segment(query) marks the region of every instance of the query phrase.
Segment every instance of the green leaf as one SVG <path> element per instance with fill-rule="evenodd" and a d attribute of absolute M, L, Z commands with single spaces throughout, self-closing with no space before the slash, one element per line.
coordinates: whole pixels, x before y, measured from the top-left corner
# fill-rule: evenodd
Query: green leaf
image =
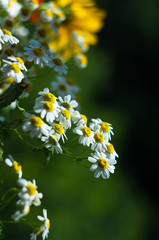
<path fill-rule="evenodd" d="M 19 106 L 19 101 L 17 101 L 16 104 L 19 110 L 23 112 L 25 112 L 25 109 Z"/>

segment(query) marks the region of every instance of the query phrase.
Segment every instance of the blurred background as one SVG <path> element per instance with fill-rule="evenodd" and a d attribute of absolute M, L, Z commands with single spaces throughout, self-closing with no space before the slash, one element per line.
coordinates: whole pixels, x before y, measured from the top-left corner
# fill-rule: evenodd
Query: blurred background
<path fill-rule="evenodd" d="M 98 0 L 97 4 L 108 12 L 105 21 L 105 26 L 99 35 L 99 42 L 97 46 L 91 48 L 88 54 L 89 64 L 84 71 L 69 65 L 71 76 L 80 87 L 81 105 L 81 113 L 88 116 L 89 121 L 93 118 L 99 118 L 112 124 L 115 134 L 112 140 L 119 157 L 115 173 L 107 180 L 95 179 L 89 169 L 78 164 L 71 159 L 54 155 L 48 164 L 44 164 L 45 155 L 38 152 L 33 152 L 15 136 L 9 136 L 12 143 L 5 151 L 10 151 L 17 161 L 22 163 L 24 171 L 24 178 L 31 180 L 35 178 L 40 191 L 43 195 L 41 210 L 32 207 L 28 220 L 36 220 L 36 215 L 42 215 L 42 208 L 46 208 L 51 222 L 49 240 L 72 240 L 77 239 L 106 240 L 159 240 L 158 205 L 158 153 L 157 145 L 159 132 L 158 131 L 158 83 L 159 75 L 157 58 L 159 58 L 159 20 L 158 16 L 159 0 L 146 1 L 128 0 L 113 1 L 109 0 Z M 30 228 L 22 224 L 9 225 L 5 225 L 4 239 L 29 239 Z M 33 107 L 37 92 L 47 86 L 47 81 L 40 80 L 31 94 L 29 105 L 27 100 L 22 101 L 21 106 Z M 11 206 L 4 218 L 9 219 L 16 209 Z M 76 154 L 84 150 L 75 143 L 72 151 Z M 15 186 L 15 179 L 8 180 L 7 184 Z M 6 144 L 9 143 L 6 137 Z"/>

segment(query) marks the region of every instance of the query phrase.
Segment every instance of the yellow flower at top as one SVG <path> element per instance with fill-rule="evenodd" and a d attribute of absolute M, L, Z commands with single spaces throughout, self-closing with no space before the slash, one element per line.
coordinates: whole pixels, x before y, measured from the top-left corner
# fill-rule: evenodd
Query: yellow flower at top
<path fill-rule="evenodd" d="M 63 11 L 66 17 L 64 21 L 55 23 L 58 29 L 58 33 L 51 30 L 50 32 L 50 36 L 52 40 L 49 44 L 50 48 L 54 51 L 59 52 L 63 57 L 66 60 L 82 52 L 77 42 L 73 38 L 73 33 L 77 31 L 79 35 L 79 32 L 85 38 L 84 45 L 88 47 L 91 45 L 95 45 L 98 41 L 97 34 L 103 26 L 103 20 L 106 16 L 106 12 L 98 8 L 95 3 L 91 0 L 55 0 L 56 4 L 62 12 Z"/>

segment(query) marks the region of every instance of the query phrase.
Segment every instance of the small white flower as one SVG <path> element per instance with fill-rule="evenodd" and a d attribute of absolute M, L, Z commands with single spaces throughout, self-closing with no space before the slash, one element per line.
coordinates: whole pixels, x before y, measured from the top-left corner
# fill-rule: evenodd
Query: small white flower
<path fill-rule="evenodd" d="M 106 146 L 107 142 L 104 137 L 104 135 L 100 132 L 95 132 L 94 135 L 94 140 L 95 140 L 91 147 L 91 148 L 93 151 L 104 152 L 106 150 Z"/>
<path fill-rule="evenodd" d="M 111 143 L 107 143 L 106 146 L 106 153 L 105 151 L 106 156 L 110 159 L 115 159 L 115 157 L 119 157 L 115 150 L 113 145 Z"/>
<path fill-rule="evenodd" d="M 45 66 L 43 65 L 49 62 L 50 60 L 50 59 L 45 50 L 44 47 L 41 46 L 40 42 L 39 42 L 35 40 L 31 40 L 29 43 L 29 46 L 25 47 L 24 46 L 24 50 L 27 51 L 23 53 L 26 55 L 28 55 L 27 60 L 30 61 L 34 61 L 35 64 L 40 66 L 41 67 Z"/>
<path fill-rule="evenodd" d="M 58 141 L 57 135 L 56 137 L 55 135 L 50 133 L 48 136 L 42 136 L 41 139 L 44 143 L 45 141 L 45 147 L 47 148 L 51 148 L 52 152 L 53 155 L 54 151 L 58 154 L 58 153 L 62 154 L 63 152 L 61 147 Z"/>
<path fill-rule="evenodd" d="M 79 142 L 79 143 L 89 147 L 91 143 L 92 145 L 94 142 L 94 134 L 89 127 L 81 125 L 79 125 L 79 126 L 73 129 L 73 132 L 79 135 L 80 135 Z"/>
<path fill-rule="evenodd" d="M 60 75 L 65 74 L 69 73 L 68 72 L 68 68 L 63 62 L 60 58 L 53 58 L 53 56 L 50 60 L 50 61 L 47 65 L 48 67 L 53 68 L 54 68 L 54 71 L 59 73 Z"/>
<path fill-rule="evenodd" d="M 87 55 L 82 54 L 84 53 L 80 53 L 74 57 L 75 61 L 78 67 L 79 66 L 81 68 L 86 68 L 88 64 L 88 60 L 86 56 Z"/>
<path fill-rule="evenodd" d="M 108 159 L 104 153 L 102 152 L 96 152 L 95 154 L 91 154 L 92 156 L 93 157 L 88 157 L 88 160 L 93 163 L 93 164 L 90 169 L 91 171 L 95 171 L 94 177 L 97 178 L 99 178 L 101 174 L 103 178 L 106 179 L 110 177 L 110 173 L 114 173 L 115 168 L 114 164 L 116 164 L 116 160 L 114 159 Z"/>
<path fill-rule="evenodd" d="M 2 72 L 6 73 L 7 77 L 12 78 L 14 78 L 14 81 L 18 83 L 20 83 L 24 77 L 24 75 L 22 71 L 20 71 L 25 69 L 23 68 L 22 70 L 19 64 L 18 64 L 16 60 L 16 62 L 6 61 L 8 60 L 3 60 L 4 64 L 5 63 L 3 67 L 1 69 Z"/>
<path fill-rule="evenodd" d="M 60 110 L 59 110 L 57 102 L 54 103 L 54 104 L 50 101 L 44 101 L 46 102 L 41 102 L 36 104 L 34 107 L 34 109 L 36 113 L 40 113 L 40 115 L 42 119 L 46 116 L 46 121 L 49 122 L 53 122 L 58 116 L 58 114 Z"/>
<path fill-rule="evenodd" d="M 51 87 L 53 91 L 56 91 L 58 96 L 64 97 L 66 95 L 70 95 L 75 98 L 75 92 L 76 94 L 79 90 L 79 87 L 78 86 L 74 84 L 73 80 L 69 77 L 66 76 L 66 77 L 58 75 L 56 78 L 56 81 L 52 81 L 51 83 Z"/>
<path fill-rule="evenodd" d="M 48 235 L 50 227 L 50 219 L 47 218 L 47 210 L 45 209 L 43 209 L 43 216 L 37 216 L 38 220 L 42 221 L 42 225 L 40 226 L 38 230 L 36 230 L 36 232 L 31 233 L 30 238 L 32 240 L 36 240 L 38 235 L 42 233 L 42 236 L 43 240 L 48 237 Z"/>
<path fill-rule="evenodd" d="M 75 122 L 77 126 L 77 127 L 81 126 L 85 127 L 83 126 L 87 126 L 87 117 L 85 115 L 81 114 L 80 113 L 80 118 L 76 121 L 78 122 Z"/>
<path fill-rule="evenodd" d="M 12 46 L 14 44 L 18 44 L 19 42 L 19 40 L 15 37 L 14 37 L 10 31 L 6 29 L 3 29 L 3 34 L 4 32 L 3 38 L 4 42 L 9 42 Z"/>
<path fill-rule="evenodd" d="M 24 64 L 24 61 L 19 57 L 11 56 L 7 58 L 9 59 L 9 60 L 16 63 L 20 68 L 22 70 L 27 71 L 27 69 Z"/>
<path fill-rule="evenodd" d="M 92 119 L 90 124 L 90 128 L 95 132 L 100 131 L 104 136 L 106 141 L 107 139 L 107 141 L 111 140 L 111 135 L 114 135 L 113 130 L 112 132 L 113 129 L 110 123 L 104 122 L 99 118 L 95 119 Z"/>
<path fill-rule="evenodd" d="M 9 17 L 16 18 L 19 13 L 19 12 L 21 8 L 21 4 L 16 0 L 11 0 L 13 1 L 9 0 L 1 0 L 0 2 L 7 12 Z"/>
<path fill-rule="evenodd" d="M 17 205 L 27 205 L 31 206 L 32 204 L 36 206 L 39 206 L 41 204 L 41 200 L 40 200 L 43 196 L 41 192 L 40 194 L 37 190 L 37 188 L 35 180 L 33 180 L 33 182 L 25 180 L 26 179 L 20 179 L 19 178 L 18 183 L 22 188 L 21 191 L 18 195 L 20 199 L 17 201 Z"/>
<path fill-rule="evenodd" d="M 50 93 L 49 89 L 48 88 L 44 88 L 43 91 L 38 92 L 38 95 L 40 95 L 40 97 L 36 98 L 35 104 L 36 102 L 36 104 L 42 102 L 47 101 L 51 101 L 49 102 L 55 103 L 56 101 L 56 96 L 55 98 L 54 94 Z"/>
<path fill-rule="evenodd" d="M 59 113 L 58 119 L 57 119 L 62 126 L 66 129 L 71 128 L 71 112 L 68 110 L 64 108 L 61 108 L 60 112 Z"/>
<path fill-rule="evenodd" d="M 85 37 L 83 33 L 84 32 L 78 31 L 74 31 L 72 34 L 73 38 L 77 43 L 82 52 L 84 52 L 88 50 L 88 45 L 86 44 Z"/>
<path fill-rule="evenodd" d="M 54 16 L 52 9 L 49 9 L 48 7 L 48 9 L 41 11 L 41 17 L 42 21 L 47 22 L 49 22 L 53 20 L 53 14 Z"/>
<path fill-rule="evenodd" d="M 5 159 L 5 163 L 10 167 L 11 167 L 14 172 L 17 173 L 19 178 L 23 177 L 22 176 L 22 166 L 17 162 L 16 162 L 12 156 L 13 155 L 9 155 L 9 156 L 10 157 Z"/>
<path fill-rule="evenodd" d="M 34 10 L 38 8 L 39 7 L 39 3 L 38 0 L 25 0 L 25 4 L 27 5 L 29 9 L 33 11 Z"/>
<path fill-rule="evenodd" d="M 71 100 L 71 95 L 67 95 L 66 97 L 65 95 L 63 100 L 61 96 L 58 97 L 59 103 L 60 101 L 60 105 L 63 109 L 63 107 L 71 112 L 73 112 L 78 105 L 77 101 L 73 100 Z"/>
<path fill-rule="evenodd" d="M 28 113 L 26 113 L 24 114 L 27 119 L 25 121 L 23 125 L 23 130 L 26 132 L 30 131 L 31 137 L 35 137 L 40 138 L 42 134 L 46 135 L 47 137 L 48 133 L 48 130 L 49 132 L 50 128 L 47 124 L 46 125 L 40 117 L 35 116 Z"/>
<path fill-rule="evenodd" d="M 51 129 L 50 133 L 55 135 L 58 139 L 59 141 L 60 139 L 61 137 L 63 142 L 68 138 L 67 137 L 65 133 L 66 130 L 64 128 L 61 124 L 57 123 L 53 123 L 52 125 L 52 129 Z"/>
<path fill-rule="evenodd" d="M 30 210 L 30 206 L 29 205 L 25 205 L 21 208 L 19 209 L 21 210 L 17 210 L 12 216 L 12 218 L 14 221 L 18 221 L 20 218 L 24 217 L 29 214 Z"/>

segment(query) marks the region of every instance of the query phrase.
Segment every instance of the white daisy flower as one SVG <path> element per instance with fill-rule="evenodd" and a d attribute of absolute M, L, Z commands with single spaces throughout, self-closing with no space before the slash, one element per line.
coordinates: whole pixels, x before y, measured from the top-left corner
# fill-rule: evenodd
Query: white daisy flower
<path fill-rule="evenodd" d="M 106 146 L 107 142 L 104 137 L 104 135 L 100 132 L 95 132 L 94 135 L 94 140 L 95 140 L 91 147 L 91 148 L 93 151 L 104 152 L 106 150 Z"/>
<path fill-rule="evenodd" d="M 67 95 L 66 97 L 65 95 L 63 100 L 61 96 L 58 97 L 59 103 L 60 101 L 60 105 L 63 109 L 63 107 L 71 112 L 72 112 L 76 109 L 73 108 L 77 108 L 78 104 L 77 101 L 73 100 L 71 100 L 71 95 Z"/>
<path fill-rule="evenodd" d="M 19 211 L 18 209 L 12 216 L 12 218 L 14 221 L 18 221 L 19 219 L 28 215 L 30 211 L 30 206 L 28 205 L 24 205 L 22 208 L 21 206 Z"/>
<path fill-rule="evenodd" d="M 58 154 L 59 153 L 61 153 L 62 155 L 63 152 L 61 147 L 58 141 L 57 135 L 56 137 L 55 135 L 50 133 L 48 136 L 42 136 L 41 139 L 44 143 L 45 141 L 45 147 L 47 148 L 51 148 L 52 152 L 53 155 L 54 151 Z"/>
<path fill-rule="evenodd" d="M 113 130 L 112 132 L 113 129 L 110 123 L 104 122 L 99 118 L 95 119 L 92 119 L 90 124 L 90 128 L 94 131 L 96 132 L 99 131 L 102 133 L 107 141 L 111 140 L 111 135 L 114 135 Z"/>
<path fill-rule="evenodd" d="M 9 154 L 9 158 L 7 158 L 5 159 L 5 163 L 10 167 L 11 167 L 14 172 L 17 173 L 19 178 L 23 177 L 22 176 L 22 166 L 16 161 L 14 159 L 12 156 L 12 155 Z"/>
<path fill-rule="evenodd" d="M 33 182 L 29 181 L 26 180 L 21 178 L 21 179 L 18 180 L 18 183 L 22 188 L 20 193 L 18 193 L 19 198 L 21 198 L 17 201 L 17 205 L 27 205 L 31 206 L 32 204 L 36 206 L 39 206 L 41 204 L 41 200 L 40 200 L 43 196 L 41 192 L 40 194 L 37 190 L 36 182 L 34 179 Z"/>
<path fill-rule="evenodd" d="M 18 83 L 20 83 L 24 77 L 24 76 L 23 72 L 22 72 L 20 67 L 17 62 L 13 62 L 5 60 L 2 61 L 5 63 L 3 67 L 2 66 L 1 71 L 6 73 L 7 77 L 12 78 L 14 78 L 14 81 Z"/>
<path fill-rule="evenodd" d="M 74 31 L 72 34 L 73 38 L 77 43 L 82 52 L 84 52 L 88 50 L 88 45 L 86 44 L 85 37 L 82 31 Z"/>
<path fill-rule="evenodd" d="M 48 9 L 41 11 L 41 17 L 42 21 L 47 22 L 49 22 L 53 20 L 53 14 L 54 16 L 52 9 Z"/>
<path fill-rule="evenodd" d="M 60 75 L 65 74 L 69 73 L 68 72 L 68 68 L 63 62 L 60 58 L 53 58 L 53 57 L 49 60 L 51 61 L 47 64 L 46 65 L 51 68 L 54 68 L 54 71 L 59 73 Z"/>
<path fill-rule="evenodd" d="M 36 104 L 34 107 L 34 109 L 36 113 L 40 113 L 40 115 L 42 119 L 46 117 L 46 121 L 48 122 L 52 122 L 57 118 L 60 111 L 59 108 L 58 104 L 56 101 L 54 104 L 50 101 L 44 101 L 46 102 L 41 102 Z"/>
<path fill-rule="evenodd" d="M 114 173 L 115 168 L 114 164 L 116 164 L 116 160 L 114 159 L 108 159 L 104 153 L 102 152 L 96 152 L 95 154 L 91 154 L 92 156 L 93 157 L 88 157 L 88 160 L 93 163 L 93 164 L 90 169 L 91 171 L 95 171 L 94 177 L 97 178 L 99 178 L 101 174 L 103 178 L 106 179 L 110 177 L 110 173 Z"/>
<path fill-rule="evenodd" d="M 66 138 L 67 141 L 67 135 L 66 137 L 65 131 L 66 131 L 62 125 L 58 123 L 54 123 L 52 124 L 52 128 L 50 132 L 50 133 L 55 135 L 59 141 L 61 137 L 62 139 L 63 143 L 64 142 Z"/>
<path fill-rule="evenodd" d="M 32 40 L 28 43 L 30 44 L 26 47 L 24 47 L 24 50 L 27 51 L 23 53 L 26 55 L 28 55 L 27 60 L 30 61 L 34 61 L 35 64 L 40 66 L 41 67 L 45 66 L 43 65 L 49 62 L 50 60 L 50 59 L 45 50 L 44 51 L 44 47 L 42 47 L 38 41 Z"/>
<path fill-rule="evenodd" d="M 75 98 L 75 92 L 76 94 L 79 90 L 79 87 L 78 86 L 74 84 L 73 80 L 69 77 L 65 76 L 67 77 L 61 76 L 57 76 L 56 79 L 56 81 L 52 81 L 51 84 L 51 86 L 52 90 L 57 92 L 57 95 L 63 97 L 67 95 L 72 95 L 70 96 Z"/>
<path fill-rule="evenodd" d="M 86 56 L 87 55 L 82 54 L 84 53 L 80 53 L 74 57 L 75 61 L 78 67 L 79 66 L 81 68 L 86 68 L 88 64 L 88 60 Z"/>
<path fill-rule="evenodd" d="M 89 127 L 81 125 L 79 125 L 79 126 L 73 129 L 73 132 L 79 135 L 80 135 L 79 142 L 79 143 L 89 147 L 91 143 L 92 145 L 94 142 L 94 134 Z"/>
<path fill-rule="evenodd" d="M 17 2 L 19 1 L 15 0 L 11 0 L 13 1 L 9 0 L 3 0 L 3 1 L 1 0 L 0 2 L 7 12 L 10 17 L 15 18 L 16 18 L 19 13 L 19 12 L 21 8 L 21 4 Z"/>
<path fill-rule="evenodd" d="M 66 129 L 71 128 L 71 112 L 68 110 L 64 108 L 61 108 L 60 112 L 59 113 L 58 119 L 57 119 L 62 126 Z"/>
<path fill-rule="evenodd" d="M 35 116 L 28 113 L 26 113 L 24 114 L 27 119 L 25 121 L 23 125 L 23 130 L 26 132 L 30 131 L 31 137 L 35 137 L 40 138 L 42 134 L 46 135 L 47 136 L 50 129 L 50 128 L 47 124 L 46 125 L 40 117 Z"/>
<path fill-rule="evenodd" d="M 10 31 L 6 29 L 3 29 L 4 36 L 3 37 L 4 42 L 9 42 L 12 46 L 14 44 L 18 44 L 19 42 L 19 40 L 15 37 L 14 37 Z"/>
<path fill-rule="evenodd" d="M 4 44 L 3 36 L 4 36 L 3 32 L 0 27 L 0 50 L 2 50 L 2 44 Z"/>
<path fill-rule="evenodd" d="M 27 71 L 27 69 L 25 65 L 24 66 L 24 62 L 20 57 L 10 56 L 9 55 L 8 59 L 13 62 L 14 62 L 19 66 L 21 70 Z"/>
<path fill-rule="evenodd" d="M 50 93 L 48 88 L 44 88 L 44 90 L 39 92 L 38 91 L 38 95 L 40 95 L 40 97 L 36 98 L 35 104 L 36 103 L 37 105 L 37 103 L 45 101 L 49 101 L 53 103 L 53 105 L 56 101 L 56 97 L 51 93 Z"/>
<path fill-rule="evenodd" d="M 107 143 L 106 146 L 106 153 L 105 151 L 106 156 L 110 159 L 115 159 L 115 157 L 119 157 L 114 148 L 113 144 L 109 143 Z"/>
<path fill-rule="evenodd" d="M 77 126 L 87 126 L 87 117 L 85 115 L 81 114 L 80 115 L 80 119 L 78 119 L 78 121 L 76 123 Z"/>
<path fill-rule="evenodd" d="M 42 225 L 40 226 L 38 230 L 36 230 L 36 232 L 31 233 L 30 238 L 32 240 L 36 240 L 38 235 L 42 233 L 42 236 L 43 240 L 48 237 L 48 235 L 50 227 L 50 219 L 47 218 L 47 210 L 45 209 L 43 209 L 43 216 L 37 216 L 37 217 L 41 222 L 42 220 Z"/>
<path fill-rule="evenodd" d="M 25 0 L 25 4 L 27 5 L 29 9 L 33 11 L 39 7 L 39 3 L 38 0 Z"/>

